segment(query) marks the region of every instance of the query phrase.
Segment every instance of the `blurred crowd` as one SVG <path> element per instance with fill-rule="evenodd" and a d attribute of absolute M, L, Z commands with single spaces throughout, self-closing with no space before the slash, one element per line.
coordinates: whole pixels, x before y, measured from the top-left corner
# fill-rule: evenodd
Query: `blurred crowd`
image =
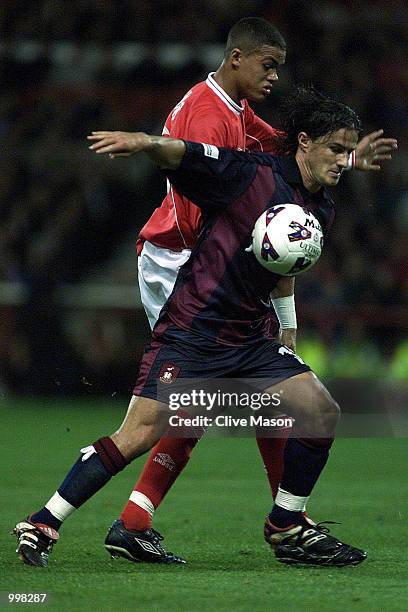
<path fill-rule="evenodd" d="M 137 358 L 149 334 L 141 311 L 68 311 L 55 301 L 55 291 L 65 283 L 103 282 L 107 285 L 136 285 L 135 239 L 151 210 L 160 203 L 166 186 L 149 162 L 141 160 L 103 160 L 89 154 L 85 137 L 93 129 L 143 130 L 159 134 L 167 113 L 189 87 L 219 65 L 228 30 L 241 16 L 265 16 L 281 30 L 288 42 L 287 64 L 281 69 L 279 84 L 267 104 L 254 110 L 276 126 L 276 105 L 293 82 L 313 82 L 317 87 L 351 105 L 361 116 L 366 132 L 379 128 L 399 140 L 399 149 L 392 162 L 385 162 L 380 173 L 349 172 L 336 192 L 339 214 L 322 259 L 313 271 L 299 278 L 297 296 L 302 350 L 326 376 L 353 375 L 406 377 L 408 360 L 406 343 L 408 288 L 407 232 L 408 228 L 408 20 L 405 2 L 398 0 L 346 1 L 258 0 L 153 1 L 75 0 L 67 2 L 3 0 L 0 15 L 0 143 L 2 153 L 0 163 L 0 286 L 14 282 L 24 289 L 20 301 L 0 299 L 0 386 L 24 393 L 128 391 L 137 370 Z M 361 369 L 350 367 L 353 353 Z"/>

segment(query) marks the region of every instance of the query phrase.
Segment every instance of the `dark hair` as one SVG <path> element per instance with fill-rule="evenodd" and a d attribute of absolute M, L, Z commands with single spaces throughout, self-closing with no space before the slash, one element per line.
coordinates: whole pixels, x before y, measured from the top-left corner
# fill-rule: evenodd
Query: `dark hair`
<path fill-rule="evenodd" d="M 303 131 L 313 140 L 332 133 L 344 128 L 360 133 L 362 129 L 361 121 L 357 115 L 351 108 L 344 104 L 328 97 L 311 86 L 301 86 L 294 87 L 292 92 L 283 99 L 279 110 L 280 124 L 283 134 L 279 143 L 280 153 L 295 153 L 298 147 L 298 134 Z"/>
<path fill-rule="evenodd" d="M 244 18 L 235 23 L 230 30 L 228 35 L 225 52 L 225 58 L 235 48 L 239 48 L 245 53 L 249 53 L 259 48 L 263 45 L 267 45 L 279 48 L 286 52 L 286 44 L 285 40 L 279 31 L 268 21 L 264 19 L 255 17 Z"/>

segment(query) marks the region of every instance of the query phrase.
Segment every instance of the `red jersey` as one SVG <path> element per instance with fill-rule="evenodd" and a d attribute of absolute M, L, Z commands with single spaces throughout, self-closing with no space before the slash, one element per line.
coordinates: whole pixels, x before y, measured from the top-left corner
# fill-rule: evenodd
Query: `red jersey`
<path fill-rule="evenodd" d="M 233 101 L 217 83 L 211 73 L 206 80 L 195 85 L 172 110 L 167 119 L 163 131 L 164 136 L 199 142 L 241 150 L 255 150 L 273 153 L 278 132 L 254 113 L 246 100 L 242 100 L 240 105 Z M 140 253 L 145 239 L 157 246 L 175 251 L 193 248 L 200 230 L 201 222 L 201 211 L 194 203 L 178 193 L 174 187 L 169 184 L 167 194 L 160 207 L 156 209 L 140 233 L 137 245 L 138 254 Z"/>

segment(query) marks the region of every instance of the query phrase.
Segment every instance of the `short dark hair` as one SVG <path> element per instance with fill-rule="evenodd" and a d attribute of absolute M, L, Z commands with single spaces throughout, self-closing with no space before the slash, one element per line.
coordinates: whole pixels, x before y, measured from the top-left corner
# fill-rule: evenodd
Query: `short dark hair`
<path fill-rule="evenodd" d="M 315 89 L 313 85 L 303 85 L 295 87 L 283 100 L 279 108 L 280 127 L 284 133 L 279 144 L 281 154 L 290 153 L 295 153 L 298 147 L 298 134 L 303 131 L 313 140 L 332 133 L 344 128 L 360 133 L 362 129 L 361 121 L 356 113 L 348 106 L 329 97 Z"/>
<path fill-rule="evenodd" d="M 286 43 L 284 38 L 280 32 L 268 21 L 262 18 L 252 17 L 244 18 L 235 23 L 230 30 L 228 35 L 225 52 L 225 58 L 235 48 L 239 48 L 245 53 L 249 53 L 259 49 L 262 45 L 266 45 L 279 48 L 286 52 Z"/>

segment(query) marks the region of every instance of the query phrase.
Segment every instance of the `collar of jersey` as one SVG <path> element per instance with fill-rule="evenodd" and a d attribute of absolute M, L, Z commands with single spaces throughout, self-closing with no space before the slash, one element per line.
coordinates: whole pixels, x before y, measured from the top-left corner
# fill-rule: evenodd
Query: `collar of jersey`
<path fill-rule="evenodd" d="M 233 113 L 239 116 L 244 110 L 244 107 L 237 104 L 220 86 L 215 80 L 212 76 L 216 73 L 214 72 L 208 74 L 206 82 L 207 86 L 213 91 Z"/>
<path fill-rule="evenodd" d="M 303 180 L 296 160 L 294 155 L 288 155 L 280 158 L 281 168 L 287 182 L 291 183 L 295 183 L 303 185 Z"/>

